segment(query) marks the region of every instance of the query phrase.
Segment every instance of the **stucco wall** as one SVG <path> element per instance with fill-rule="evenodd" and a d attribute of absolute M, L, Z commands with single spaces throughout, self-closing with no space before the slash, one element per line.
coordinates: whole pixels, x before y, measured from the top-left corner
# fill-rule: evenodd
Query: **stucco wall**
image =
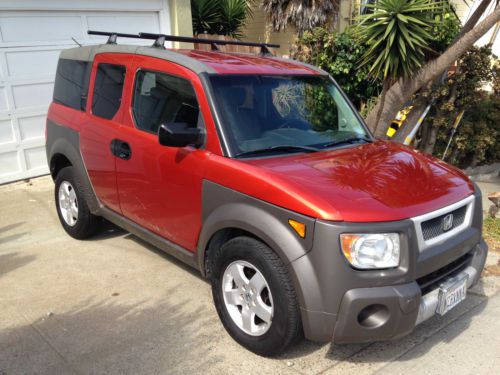
<path fill-rule="evenodd" d="M 163 0 L 169 8 L 171 25 L 171 30 L 172 34 L 176 35 L 185 36 L 192 36 L 192 24 L 191 7 L 190 0 Z M 177 43 L 173 43 L 175 48 L 193 48 L 193 45 L 190 43 Z"/>

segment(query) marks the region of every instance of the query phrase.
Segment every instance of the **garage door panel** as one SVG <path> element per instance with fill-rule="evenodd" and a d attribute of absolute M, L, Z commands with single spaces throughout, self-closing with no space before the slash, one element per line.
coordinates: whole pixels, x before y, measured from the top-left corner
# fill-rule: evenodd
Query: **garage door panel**
<path fill-rule="evenodd" d="M 12 92 L 14 103 L 15 110 L 24 110 L 41 108 L 47 108 L 52 99 L 53 89 L 53 81 L 48 83 L 38 83 L 15 85 L 12 86 Z"/>
<path fill-rule="evenodd" d="M 45 76 L 49 75 L 54 77 L 61 48 L 47 50 L 43 49 L 9 51 L 5 52 L 7 72 L 8 76 L 12 79 L 20 79 L 35 76 Z"/>
<path fill-rule="evenodd" d="M 20 173 L 22 172 L 19 158 L 18 151 L 10 151 L 8 152 L 4 152 L 0 153 L 0 183 L 5 181 L 9 176 Z"/>
<path fill-rule="evenodd" d="M 0 112 L 1 114 L 4 110 L 5 111 L 9 110 L 9 106 L 8 104 L 6 87 L 1 87 L 0 85 Z"/>
<path fill-rule="evenodd" d="M 83 38 L 85 34 L 82 26 L 82 20 L 80 16 L 62 15 L 54 16 L 46 15 L 22 16 L 18 15 L 10 16 L 4 16 L 0 17 L 0 26 L 3 42 L 48 41 L 67 40 L 71 37 L 79 38 Z"/>
<path fill-rule="evenodd" d="M 30 140 L 35 139 L 44 139 L 44 132 L 46 119 L 46 115 L 44 113 L 43 115 L 24 117 L 18 118 L 18 124 L 20 132 L 21 140 L 22 141 Z"/>
<path fill-rule="evenodd" d="M 47 109 L 52 99 L 54 78 L 61 49 L 76 47 L 73 38 L 85 45 L 102 43 L 106 41 L 106 37 L 95 37 L 87 35 L 87 29 L 92 29 L 130 33 L 145 32 L 159 32 L 168 33 L 168 30 L 161 30 L 159 10 L 129 11 L 125 9 L 118 11 L 109 10 L 121 7 L 121 2 L 115 1 L 108 10 L 12 10 L 0 10 L 0 184 L 16 180 L 40 175 L 48 173 L 48 169 L 44 145 L 45 141 L 44 133 Z M 120 38 L 119 43 L 150 45 L 152 41 Z M 109 0 L 101 0 L 104 4 Z M 24 5 L 24 0 L 18 2 Z M 44 2 L 39 6 L 44 7 Z"/>
<path fill-rule="evenodd" d="M 43 170 L 47 169 L 47 162 L 46 157 L 45 146 L 38 146 L 40 147 L 35 147 L 24 150 L 24 154 L 26 162 L 26 167 L 28 171 Z"/>
<path fill-rule="evenodd" d="M 93 15 L 87 16 L 87 22 L 89 30 L 112 31 L 128 30 L 128 33 L 148 32 L 155 33 L 159 31 L 158 17 L 154 14 L 145 14 L 132 16 L 123 14 L 110 16 L 106 15 Z M 93 40 L 97 36 L 90 36 Z"/>
<path fill-rule="evenodd" d="M 2 119 L 4 120 L 0 120 L 0 145 L 4 145 L 10 143 L 14 143 L 15 139 L 14 127 L 11 119 Z"/>

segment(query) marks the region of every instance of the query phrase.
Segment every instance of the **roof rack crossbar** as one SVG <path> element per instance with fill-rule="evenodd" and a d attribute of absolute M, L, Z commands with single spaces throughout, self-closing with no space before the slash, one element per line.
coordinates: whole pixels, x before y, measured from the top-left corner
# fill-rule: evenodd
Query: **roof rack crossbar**
<path fill-rule="evenodd" d="M 140 36 L 137 34 L 118 33 L 114 32 L 108 32 L 98 31 L 88 30 L 86 34 L 91 35 L 108 36 L 108 40 L 107 40 L 106 44 L 116 44 L 117 37 L 124 37 L 131 38 L 140 39 Z"/>
<path fill-rule="evenodd" d="M 93 35 L 108 36 L 107 44 L 116 44 L 117 37 L 154 40 L 153 47 L 163 47 L 164 41 L 210 44 L 212 49 L 213 50 L 218 51 L 219 50 L 218 46 L 229 45 L 236 45 L 254 47 L 260 47 L 260 52 L 263 54 L 271 54 L 269 48 L 279 48 L 280 44 L 262 43 L 241 41 L 210 39 L 191 37 L 168 35 L 163 34 L 147 33 L 142 32 L 138 34 L 128 34 L 124 33 L 108 32 L 88 30 L 88 35 Z"/>

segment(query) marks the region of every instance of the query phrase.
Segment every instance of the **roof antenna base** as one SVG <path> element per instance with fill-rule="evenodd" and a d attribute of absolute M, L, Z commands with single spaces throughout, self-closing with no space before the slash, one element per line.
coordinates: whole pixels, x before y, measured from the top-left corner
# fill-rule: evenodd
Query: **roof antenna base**
<path fill-rule="evenodd" d="M 106 43 L 107 44 L 117 44 L 117 36 L 119 36 L 115 33 L 112 33 L 109 37 Z"/>
<path fill-rule="evenodd" d="M 270 49 L 265 45 L 261 45 L 260 50 L 260 55 L 265 56 L 274 56 Z"/>
<path fill-rule="evenodd" d="M 164 35 L 159 35 L 157 39 L 155 41 L 152 46 L 156 48 L 165 48 L 164 45 L 166 39 Z"/>

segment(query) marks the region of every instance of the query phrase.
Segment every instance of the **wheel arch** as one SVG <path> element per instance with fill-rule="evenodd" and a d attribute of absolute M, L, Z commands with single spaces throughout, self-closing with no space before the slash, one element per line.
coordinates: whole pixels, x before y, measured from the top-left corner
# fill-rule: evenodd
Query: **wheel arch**
<path fill-rule="evenodd" d="M 95 194 L 92 186 L 82 157 L 80 151 L 79 133 L 75 130 L 64 126 L 59 125 L 50 120 L 47 120 L 47 129 L 46 152 L 52 178 L 55 179 L 59 171 L 66 166 L 73 166 L 80 180 L 83 184 L 84 194 L 87 204 L 90 210 L 93 214 L 99 214 L 101 206 Z"/>
<path fill-rule="evenodd" d="M 246 235 L 258 239 L 269 247 L 281 258 L 282 262 L 286 265 L 305 254 L 312 248 L 312 238 L 315 220 L 310 218 L 256 199 L 214 183 L 205 181 L 203 188 L 203 223 L 197 246 L 198 258 L 198 263 L 201 273 L 205 276 L 209 276 L 211 268 L 211 257 L 217 248 L 230 239 L 240 235 Z M 287 222 L 290 218 L 306 224 L 306 238 L 301 238 Z"/>
<path fill-rule="evenodd" d="M 49 168 L 52 179 L 55 180 L 60 170 L 66 167 L 74 165 L 71 162 L 64 154 L 60 153 L 55 153 L 51 158 L 49 162 Z"/>

